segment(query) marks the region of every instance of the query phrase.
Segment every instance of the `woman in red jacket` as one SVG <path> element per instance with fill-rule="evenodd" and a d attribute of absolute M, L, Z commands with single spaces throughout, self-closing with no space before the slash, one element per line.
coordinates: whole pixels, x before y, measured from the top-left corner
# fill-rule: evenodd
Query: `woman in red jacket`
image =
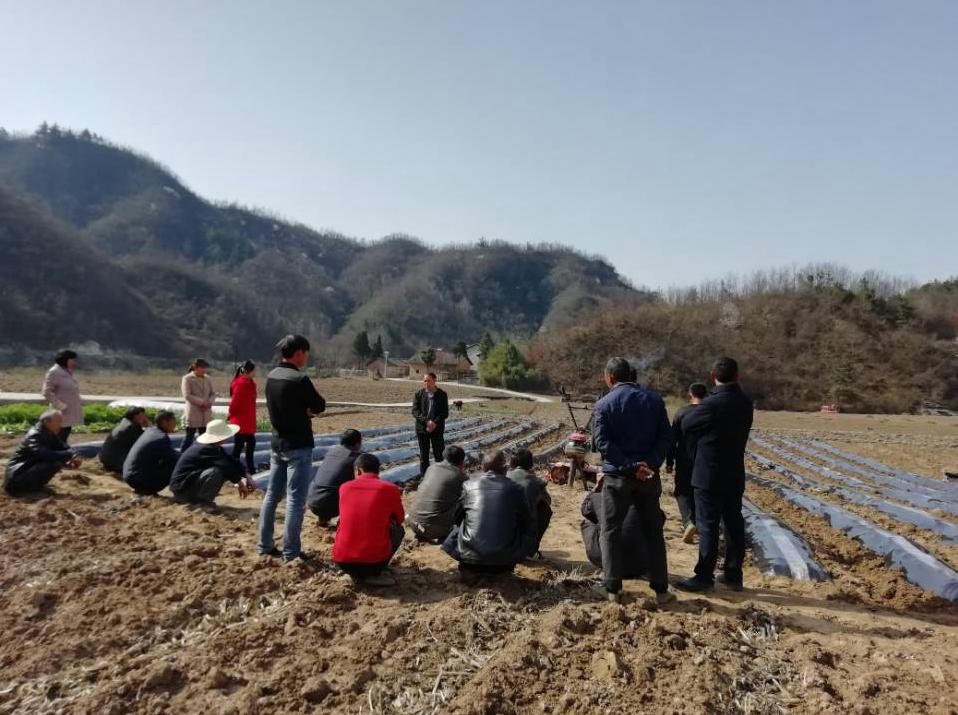
<path fill-rule="evenodd" d="M 252 361 L 248 360 L 237 367 L 235 376 L 230 385 L 230 402 L 228 410 L 228 421 L 240 428 L 234 439 L 233 457 L 238 458 L 245 448 L 245 454 L 247 470 L 251 476 L 255 471 L 254 456 L 255 448 L 257 386 L 253 377 L 257 366 Z"/>

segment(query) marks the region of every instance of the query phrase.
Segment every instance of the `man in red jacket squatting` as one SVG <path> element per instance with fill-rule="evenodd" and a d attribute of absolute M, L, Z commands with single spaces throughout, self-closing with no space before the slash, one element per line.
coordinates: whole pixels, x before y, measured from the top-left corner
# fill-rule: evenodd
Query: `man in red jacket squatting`
<path fill-rule="evenodd" d="M 332 555 L 333 561 L 356 582 L 371 586 L 395 586 L 396 580 L 383 572 L 404 539 L 403 522 L 405 518 L 400 489 L 394 484 L 379 480 L 380 460 L 372 454 L 363 453 L 355 460 L 356 479 L 342 485 L 339 492 L 340 514 Z"/>

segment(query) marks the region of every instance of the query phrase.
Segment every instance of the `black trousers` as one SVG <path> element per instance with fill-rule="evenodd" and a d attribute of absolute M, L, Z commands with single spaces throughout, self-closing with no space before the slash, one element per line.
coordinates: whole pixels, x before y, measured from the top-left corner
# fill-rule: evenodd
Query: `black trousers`
<path fill-rule="evenodd" d="M 742 572 L 745 553 L 745 526 L 742 514 L 742 494 L 695 489 L 694 494 L 696 513 L 696 524 L 699 534 L 699 558 L 695 568 L 695 575 L 698 580 L 712 583 L 718 556 L 720 532 L 720 526 L 724 522 L 726 543 L 723 570 L 727 580 L 740 582 L 743 577 Z"/>
<path fill-rule="evenodd" d="M 431 433 L 423 432 L 417 432 L 417 436 L 420 452 L 420 475 L 424 475 L 430 464 L 430 450 L 436 462 L 442 461 L 442 456 L 445 448 L 444 433 L 441 428 L 438 428 Z"/>
<path fill-rule="evenodd" d="M 648 558 L 649 584 L 656 593 L 668 591 L 668 572 L 664 531 L 665 516 L 660 507 L 661 483 L 657 474 L 643 483 L 632 475 L 622 475 L 608 473 L 604 476 L 601 493 L 602 509 L 599 516 L 600 526 L 600 545 L 603 569 L 603 583 L 608 590 L 616 593 L 621 590 L 624 571 L 625 553 L 642 546 L 626 543 L 623 537 L 623 522 L 631 506 L 635 507 Z"/>
<path fill-rule="evenodd" d="M 221 470 L 214 466 L 203 471 L 192 479 L 186 488 L 174 494 L 177 500 L 200 504 L 212 504 L 219 493 L 223 484 L 226 480 Z"/>
<path fill-rule="evenodd" d="M 197 435 L 204 434 L 207 429 L 204 427 L 187 427 L 185 430 L 185 435 L 180 452 L 185 452 L 188 447 L 195 441 Z"/>
<path fill-rule="evenodd" d="M 332 487 L 326 487 L 316 491 L 315 499 L 307 504 L 310 510 L 319 518 L 327 521 L 335 517 L 339 516 L 339 493 L 338 488 Z"/>
<path fill-rule="evenodd" d="M 243 434 L 239 433 L 234 436 L 234 442 L 233 457 L 238 458 L 245 448 L 245 460 L 248 474 L 252 475 L 256 472 L 254 461 L 254 455 L 256 444 L 256 438 L 255 434 Z"/>
<path fill-rule="evenodd" d="M 542 539 L 550 524 L 553 513 L 550 505 L 544 501 L 540 501 L 536 506 L 536 512 L 535 516 L 536 522 L 536 540 L 529 556 L 533 556 L 539 551 Z"/>
<path fill-rule="evenodd" d="M 41 491 L 57 473 L 65 466 L 58 462 L 44 462 L 17 471 L 11 476 L 5 476 L 4 485 L 7 492 L 13 494 Z"/>
<path fill-rule="evenodd" d="M 385 562 L 373 564 L 361 563 L 337 563 L 337 566 L 344 572 L 356 578 L 360 579 L 379 574 L 386 568 L 400 546 L 405 536 L 405 528 L 400 524 L 393 522 L 390 527 L 391 555 Z"/>

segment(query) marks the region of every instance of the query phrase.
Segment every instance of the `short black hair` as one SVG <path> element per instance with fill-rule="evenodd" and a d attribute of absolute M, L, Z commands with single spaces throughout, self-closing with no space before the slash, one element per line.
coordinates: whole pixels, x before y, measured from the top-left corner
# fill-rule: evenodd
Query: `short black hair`
<path fill-rule="evenodd" d="M 158 426 L 161 423 L 166 422 L 170 420 L 176 421 L 176 415 L 172 411 L 164 410 L 157 413 L 155 421 Z"/>
<path fill-rule="evenodd" d="M 616 382 L 629 382 L 632 370 L 628 361 L 621 357 L 611 357 L 606 364 L 605 372 L 613 377 Z"/>
<path fill-rule="evenodd" d="M 704 383 L 696 382 L 689 385 L 688 391 L 690 395 L 696 398 L 701 399 L 707 396 L 708 392 L 708 388 Z"/>
<path fill-rule="evenodd" d="M 433 379 L 433 380 L 437 380 L 438 379 L 436 373 L 432 372 L 428 372 L 425 377 L 429 377 Z"/>
<path fill-rule="evenodd" d="M 380 460 L 374 454 L 368 453 L 362 453 L 357 458 L 355 464 L 358 469 L 363 473 L 380 474 L 381 465 Z"/>
<path fill-rule="evenodd" d="M 499 450 L 488 455 L 484 455 L 482 459 L 482 467 L 483 471 L 498 473 L 505 473 L 507 464 L 505 452 Z"/>
<path fill-rule="evenodd" d="M 276 346 L 283 358 L 287 359 L 291 357 L 297 352 L 301 350 L 306 352 L 310 351 L 310 343 L 304 336 L 297 334 L 290 334 L 281 339 Z"/>
<path fill-rule="evenodd" d="M 449 463 L 460 467 L 464 464 L 466 457 L 465 451 L 461 447 L 454 445 L 448 445 L 443 452 L 443 460 Z"/>
<path fill-rule="evenodd" d="M 74 359 L 78 359 L 78 355 L 74 350 L 65 349 L 58 352 L 55 357 L 55 364 L 65 368 L 69 360 Z"/>
<path fill-rule="evenodd" d="M 361 432 L 355 429 L 346 429 L 342 435 L 340 441 L 340 445 L 352 448 L 361 444 L 362 438 Z"/>
<path fill-rule="evenodd" d="M 145 408 L 138 406 L 133 406 L 128 408 L 124 414 L 125 418 L 131 421 L 138 415 L 145 412 Z"/>
<path fill-rule="evenodd" d="M 521 448 L 514 452 L 512 459 L 516 467 L 528 470 L 533 469 L 534 459 L 533 454 L 529 449 Z"/>
<path fill-rule="evenodd" d="M 736 381 L 738 377 L 739 370 L 737 361 L 730 357 L 722 356 L 717 359 L 714 363 L 712 369 L 715 375 L 715 379 L 719 382 L 724 383 L 728 383 Z"/>

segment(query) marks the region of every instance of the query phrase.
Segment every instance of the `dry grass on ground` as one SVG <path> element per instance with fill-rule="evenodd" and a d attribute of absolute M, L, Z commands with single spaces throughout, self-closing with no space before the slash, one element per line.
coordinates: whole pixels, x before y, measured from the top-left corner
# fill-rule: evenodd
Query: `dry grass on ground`
<path fill-rule="evenodd" d="M 805 535 L 834 580 L 819 585 L 762 576 L 749 562 L 746 591 L 687 596 L 665 609 L 656 608 L 645 583 L 629 582 L 623 607 L 596 602 L 588 592 L 591 573 L 580 540 L 578 511 L 582 492 L 551 486 L 555 516 L 542 546 L 547 562 L 520 566 L 515 574 L 472 589 L 461 584 L 452 563 L 437 547 L 406 542 L 394 563 L 399 586 L 385 591 L 356 590 L 328 565 L 333 534 L 307 518 L 303 545 L 319 557 L 311 566 L 287 566 L 255 556 L 257 497 L 246 501 L 224 491 L 221 516 L 192 511 L 163 497 L 135 502 L 125 487 L 91 463 L 56 479 L 52 494 L 26 500 L 0 496 L 0 630 L 0 713 L 257 713 L 261 712 L 438 713 L 853 713 L 883 715 L 956 712 L 955 678 L 958 673 L 958 609 L 929 596 L 821 521 L 779 503 L 766 492 L 749 487 L 750 496 Z M 843 419 L 823 424 L 817 416 L 762 413 L 756 422 L 762 427 L 846 435 L 848 449 L 880 439 L 903 445 L 948 438 L 948 425 L 933 418 Z M 671 571 L 675 577 L 691 573 L 696 550 L 682 543 L 673 499 L 663 496 Z M 318 419 L 318 432 L 402 421 L 405 414 L 359 411 Z M 546 422 L 563 414 L 563 407 L 508 401 L 489 405 L 498 412 L 512 408 Z M 903 449 L 899 466 L 919 470 Z"/>

